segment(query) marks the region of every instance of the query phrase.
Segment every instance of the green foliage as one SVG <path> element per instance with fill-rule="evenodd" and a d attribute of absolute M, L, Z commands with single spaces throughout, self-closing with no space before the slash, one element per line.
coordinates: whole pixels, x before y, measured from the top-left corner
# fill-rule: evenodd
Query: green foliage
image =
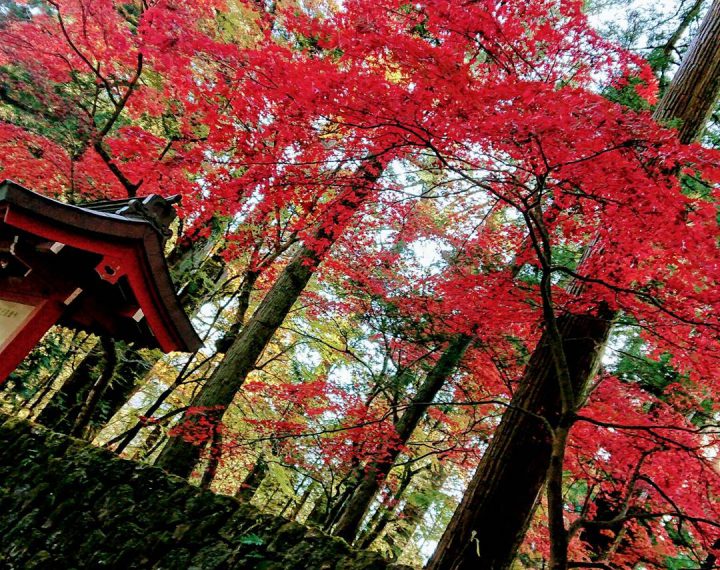
<path fill-rule="evenodd" d="M 13 406 L 31 399 L 42 387 L 46 379 L 58 371 L 62 359 L 69 351 L 71 342 L 66 331 L 54 327 L 31 352 L 14 372 L 10 376 L 4 390 L 4 396 L 7 402 Z"/>
<path fill-rule="evenodd" d="M 238 542 L 242 544 L 258 546 L 265 544 L 265 540 L 256 534 L 248 534 L 239 538 Z"/>
<path fill-rule="evenodd" d="M 647 100 L 638 93 L 638 86 L 644 86 L 644 81 L 637 77 L 630 77 L 624 84 L 617 86 L 611 86 L 606 88 L 603 92 L 603 96 L 609 100 L 624 106 L 630 109 L 637 111 L 649 110 L 651 107 Z M 674 125 L 667 125 L 670 127 Z"/>

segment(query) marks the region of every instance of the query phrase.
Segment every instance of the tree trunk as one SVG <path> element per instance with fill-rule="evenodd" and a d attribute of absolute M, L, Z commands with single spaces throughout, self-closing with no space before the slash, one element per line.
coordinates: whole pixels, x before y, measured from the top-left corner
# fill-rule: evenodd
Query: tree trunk
<path fill-rule="evenodd" d="M 105 357 L 105 362 L 100 376 L 91 389 L 85 401 L 76 415 L 74 422 L 70 431 L 70 435 L 80 438 L 83 434 L 91 416 L 95 413 L 100 402 L 116 370 L 118 361 L 116 346 L 115 342 L 111 338 L 103 337 L 101 343 Z"/>
<path fill-rule="evenodd" d="M 35 421 L 53 430 L 65 433 L 69 433 L 81 408 L 100 373 L 96 373 L 100 368 L 105 356 L 102 343 L 98 342 L 83 359 L 38 415 Z"/>
<path fill-rule="evenodd" d="M 322 528 L 323 522 L 327 515 L 328 498 L 325 492 L 321 487 L 321 492 L 315 500 L 311 510 L 304 522 L 307 525 L 313 525 Z"/>
<path fill-rule="evenodd" d="M 411 496 L 402 509 L 398 517 L 398 521 L 393 532 L 386 533 L 384 540 L 388 545 L 392 552 L 391 560 L 397 561 L 405 550 L 416 530 L 423 520 L 426 514 L 435 501 L 431 499 L 420 502 L 413 501 Z M 449 476 L 450 470 L 444 467 L 439 475 L 431 477 L 428 491 L 433 494 L 438 493 Z"/>
<path fill-rule="evenodd" d="M 124 345 L 118 349 L 119 354 L 117 370 L 103 395 L 101 405 L 97 406 L 92 415 L 88 418 L 84 427 L 87 439 L 91 440 L 113 417 L 129 399 L 137 385 L 144 379 L 159 359 L 159 354 L 144 355 L 136 349 Z"/>
<path fill-rule="evenodd" d="M 219 353 L 225 353 L 237 337 L 245 324 L 246 315 L 250 305 L 250 299 L 256 282 L 260 275 L 260 271 L 254 271 L 248 270 L 246 274 L 238 296 L 238 305 L 235 317 L 235 321 L 225 335 L 216 342 L 216 348 Z"/>
<path fill-rule="evenodd" d="M 201 489 L 210 489 L 218 470 L 220 464 L 222 449 L 222 433 L 219 429 L 215 429 L 214 428 L 210 445 L 210 451 L 207 464 L 204 471 L 200 484 Z"/>
<path fill-rule="evenodd" d="M 262 455 L 260 455 L 252 468 L 246 476 L 235 494 L 235 498 L 245 502 L 250 502 L 268 473 L 269 469 L 267 463 Z"/>
<path fill-rule="evenodd" d="M 206 410 L 202 412 L 213 421 L 219 421 L 265 349 L 299 297 L 325 255 L 347 224 L 351 215 L 361 206 L 381 172 L 380 164 L 375 163 L 364 168 L 362 174 L 364 185 L 344 193 L 330 206 L 324 219 L 319 222 L 319 229 L 313 237 L 311 246 L 304 244 L 281 273 L 252 316 L 234 340 L 223 359 L 190 405 L 196 409 Z M 158 458 L 157 465 L 174 474 L 188 478 L 201 454 L 201 446 L 185 441 L 182 437 L 171 437 Z M 193 415 L 186 414 L 181 422 L 193 422 Z"/>
<path fill-rule="evenodd" d="M 289 520 L 296 520 L 300 513 L 303 508 L 315 490 L 317 485 L 313 480 L 307 487 L 300 497 L 300 499 L 295 502 L 295 506 L 293 508 L 290 512 L 288 516 Z"/>
<path fill-rule="evenodd" d="M 689 143 L 698 138 L 704 129 L 717 100 L 720 89 L 720 1 L 714 0 L 697 34 L 684 57 L 682 63 L 654 113 L 654 117 L 659 123 L 680 121 L 678 132 L 680 140 L 684 143 Z"/>
<path fill-rule="evenodd" d="M 355 544 L 358 548 L 363 549 L 369 548 L 372 544 L 384 531 L 387 526 L 393 519 L 401 501 L 411 483 L 419 473 L 428 468 L 427 466 L 414 471 L 411 468 L 410 464 L 406 464 L 405 468 L 396 492 L 393 495 L 393 503 L 388 509 L 381 505 L 377 508 L 371 519 L 368 522 L 364 531 L 356 540 Z"/>
<path fill-rule="evenodd" d="M 352 543 L 359 530 L 360 525 L 380 486 L 392 468 L 394 463 L 437 394 L 457 367 L 472 339 L 469 335 L 460 334 L 453 339 L 428 375 L 409 406 L 394 426 L 397 434 L 397 445 L 388 450 L 387 460 L 383 462 L 374 462 L 366 467 L 361 482 L 345 505 L 332 533 Z"/>
<path fill-rule="evenodd" d="M 660 49 L 660 58 L 652 57 L 656 54 L 651 54 L 650 60 L 655 62 L 653 66 L 655 70 L 660 72 L 660 82 L 661 92 L 667 85 L 666 72 L 672 61 L 672 52 L 677 50 L 677 45 L 679 41 L 685 33 L 690 25 L 699 15 L 705 0 L 695 0 L 691 7 L 685 13 L 682 17 L 677 27 Z"/>
<path fill-rule="evenodd" d="M 560 411 L 559 388 L 546 333 L 532 355 L 519 386 L 461 502 L 427 566 L 427 570 L 462 570 L 480 568 L 491 570 L 506 570 L 511 563 L 528 527 L 541 491 L 546 483 L 552 448 L 550 434 L 540 417 L 546 418 L 552 426 Z M 680 120 L 679 138 L 684 142 L 690 142 L 700 135 L 717 99 L 720 88 L 720 0 L 714 0 L 674 79 L 656 109 L 654 116 L 657 121 Z M 599 361 L 615 315 L 606 309 L 601 309 L 597 316 L 567 315 L 558 319 L 573 384 L 573 394 L 582 395 Z"/>
<path fill-rule="evenodd" d="M 559 387 L 554 372 L 554 362 L 548 348 L 548 338 L 546 333 L 541 339 L 526 368 L 518 388 L 494 435 L 464 496 L 427 567 L 433 570 L 505 569 L 509 566 L 529 524 L 539 493 L 544 484 L 551 456 L 551 437 L 542 418 L 554 425 L 560 413 Z M 564 345 L 575 393 L 579 394 L 586 379 L 595 371 L 614 316 L 605 308 L 596 316 L 561 316 L 558 325 L 564 339 Z"/>

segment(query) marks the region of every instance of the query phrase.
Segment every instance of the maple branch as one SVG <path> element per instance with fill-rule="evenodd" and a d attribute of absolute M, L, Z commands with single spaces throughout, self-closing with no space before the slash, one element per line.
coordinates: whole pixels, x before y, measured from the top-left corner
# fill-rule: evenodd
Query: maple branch
<path fill-rule="evenodd" d="M 55 8 L 59 25 L 63 35 L 71 48 L 100 81 L 105 86 L 108 96 L 113 103 L 113 104 L 117 104 L 109 82 L 99 71 L 100 68 L 99 63 L 95 67 L 76 45 L 70 36 L 61 13 L 60 6 L 56 0 L 48 0 L 48 3 Z"/>
<path fill-rule="evenodd" d="M 456 405 L 470 406 L 481 405 L 500 405 L 526 413 L 542 421 L 550 429 L 552 429 L 547 419 L 543 417 L 503 401 L 490 399 L 481 401 L 456 403 L 450 402 L 414 402 L 403 405 L 387 411 L 375 419 L 367 420 L 350 425 L 336 427 L 308 432 L 292 433 L 282 433 L 248 439 L 239 439 L 232 442 L 237 446 L 243 446 L 266 441 L 278 441 L 292 439 L 298 439 L 344 432 L 383 423 L 392 417 L 393 413 L 414 406 L 423 406 L 428 407 L 433 406 Z"/>
<path fill-rule="evenodd" d="M 650 520 L 659 518 L 670 517 L 688 521 L 694 524 L 705 524 L 716 528 L 720 528 L 720 522 L 711 519 L 689 515 L 677 510 L 665 511 L 650 513 L 631 513 L 611 519 L 605 520 L 594 520 L 584 521 L 582 527 L 592 527 L 604 529 L 612 528 L 631 520 Z"/>
<path fill-rule="evenodd" d="M 137 183 L 131 182 L 117 165 L 112 157 L 104 147 L 102 141 L 98 140 L 93 145 L 94 150 L 95 150 L 109 169 L 115 176 L 121 184 L 126 190 L 129 198 L 135 197 L 138 189 L 142 184 L 142 180 Z"/>
<path fill-rule="evenodd" d="M 120 101 L 115 104 L 115 110 L 112 116 L 107 120 L 105 125 L 99 132 L 97 136 L 100 139 L 104 138 L 108 133 L 117 120 L 124 109 L 142 73 L 143 67 L 143 56 L 142 52 L 138 52 L 136 70 L 134 75 L 129 82 L 125 93 Z"/>
<path fill-rule="evenodd" d="M 682 322 L 690 325 L 708 327 L 714 330 L 720 330 L 720 325 L 715 325 L 706 321 L 698 321 L 684 317 L 669 309 L 658 299 L 651 294 L 640 291 L 611 284 L 601 279 L 591 277 L 582 275 L 565 266 L 553 266 L 550 271 L 564 273 L 574 278 L 584 282 L 598 284 L 617 292 L 636 296 L 650 303 L 661 311 Z"/>
<path fill-rule="evenodd" d="M 627 140 L 594 152 L 576 159 L 560 163 L 551 167 L 546 163 L 548 170 L 557 170 L 564 167 L 581 163 L 590 160 L 592 160 L 598 157 L 613 151 L 628 148 L 632 148 L 643 143 L 647 143 L 647 141 L 640 139 L 629 139 Z"/>
<path fill-rule="evenodd" d="M 636 424 L 622 424 L 614 422 L 607 422 L 581 415 L 575 415 L 576 421 L 582 421 L 602 427 L 614 429 L 621 429 L 647 431 L 661 430 L 676 431 L 693 434 L 711 434 L 720 433 L 720 431 L 706 431 L 709 429 L 716 428 L 720 428 L 720 424 L 707 424 L 699 428 L 689 428 L 681 426 L 658 425 Z"/>
<path fill-rule="evenodd" d="M 670 504 L 675 511 L 675 514 L 669 513 L 663 513 L 659 516 L 673 516 L 682 520 L 686 520 L 692 523 L 697 527 L 698 523 L 706 524 L 720 529 L 720 521 L 707 519 L 700 517 L 691 516 L 681 512 L 681 510 L 672 498 L 657 484 L 648 476 L 640 474 L 639 479 L 645 482 L 654 488 L 666 502 Z"/>
<path fill-rule="evenodd" d="M 640 473 L 643 465 L 648 457 L 657 451 L 661 450 L 661 447 L 649 450 L 645 450 L 641 455 L 626 486 L 625 496 L 622 503 L 618 516 L 623 516 L 627 514 L 629 510 L 632 497 L 637 482 L 642 477 Z M 588 519 L 583 516 L 572 523 L 568 529 L 568 540 L 572 538 Z"/>

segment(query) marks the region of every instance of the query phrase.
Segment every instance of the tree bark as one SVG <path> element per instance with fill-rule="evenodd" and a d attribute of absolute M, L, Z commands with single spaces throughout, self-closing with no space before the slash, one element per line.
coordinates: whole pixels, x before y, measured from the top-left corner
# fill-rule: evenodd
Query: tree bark
<path fill-rule="evenodd" d="M 37 416 L 36 421 L 52 430 L 64 433 L 69 433 L 74 423 L 75 419 L 99 375 L 95 371 L 99 369 L 104 359 L 104 352 L 102 343 L 98 342 L 83 359 L 55 394 Z"/>
<path fill-rule="evenodd" d="M 245 502 L 250 502 L 268 473 L 269 469 L 267 463 L 262 455 L 260 455 L 252 468 L 246 476 L 235 494 L 235 498 Z"/>
<path fill-rule="evenodd" d="M 384 541 L 388 544 L 392 552 L 391 557 L 392 561 L 397 561 L 405 550 L 416 530 L 423 520 L 426 514 L 435 501 L 431 500 L 424 500 L 418 503 L 410 498 L 403 507 L 398 518 L 398 522 L 395 527 L 393 532 L 388 531 L 384 537 Z M 430 479 L 429 489 L 425 489 L 425 492 L 436 493 L 442 488 L 450 473 L 449 469 L 443 468 L 440 474 Z"/>
<path fill-rule="evenodd" d="M 554 362 L 549 350 L 547 334 L 544 333 L 526 368 L 518 388 L 494 435 L 464 496 L 427 567 L 433 570 L 505 569 L 509 566 L 529 524 L 540 491 L 543 487 L 550 462 L 552 443 L 545 421 L 555 424 L 560 414 L 559 386 L 554 374 Z M 558 325 L 562 334 L 571 377 L 576 394 L 596 369 L 610 328 L 613 315 L 608 309 L 601 309 L 597 316 L 566 316 L 559 319 Z"/>
<path fill-rule="evenodd" d="M 374 462 L 367 466 L 360 484 L 345 505 L 333 531 L 335 535 L 352 542 L 360 529 L 360 525 L 382 483 L 389 473 L 402 450 L 437 394 L 457 367 L 472 339 L 469 335 L 459 334 L 452 340 L 428 375 L 409 406 L 394 426 L 397 436 L 397 445 L 389 449 L 387 460 L 382 462 Z"/>
<path fill-rule="evenodd" d="M 97 410 L 99 403 L 107 389 L 116 370 L 118 362 L 116 346 L 115 342 L 111 338 L 103 337 L 101 343 L 105 357 L 105 362 L 100 376 L 91 389 L 84 403 L 78 412 L 69 434 L 77 437 L 81 437 L 91 417 Z"/>
<path fill-rule="evenodd" d="M 307 525 L 313 525 L 321 528 L 324 520 L 327 515 L 328 499 L 325 491 L 321 488 L 320 493 L 314 501 L 313 506 L 310 512 L 304 522 Z"/>
<path fill-rule="evenodd" d="M 299 500 L 296 500 L 295 505 L 292 509 L 288 515 L 289 520 L 296 520 L 300 513 L 303 508 L 315 490 L 316 484 L 314 481 L 310 483 L 302 494 Z"/>
<path fill-rule="evenodd" d="M 361 549 L 366 549 L 377 539 L 387 526 L 395 514 L 400 501 L 407 490 L 413 479 L 421 470 L 413 471 L 410 464 L 406 464 L 399 482 L 397 489 L 392 497 L 393 503 L 390 507 L 386 507 L 380 504 L 371 517 L 367 522 L 363 531 L 355 540 L 355 545 Z"/>
<path fill-rule="evenodd" d="M 261 355 L 301 294 L 321 261 L 332 245 L 341 235 L 351 216 L 365 201 L 373 185 L 380 175 L 382 168 L 376 161 L 365 166 L 361 174 L 363 184 L 342 194 L 327 210 L 310 245 L 304 244 L 293 257 L 227 351 L 225 356 L 193 401 L 191 407 L 204 410 L 204 414 L 213 421 L 219 422 Z M 201 447 L 176 436 L 171 437 L 159 456 L 155 464 L 174 474 L 188 478 L 201 455 Z M 193 422 L 193 416 L 187 413 L 181 422 Z"/>
<path fill-rule="evenodd" d="M 685 13 L 682 17 L 678 25 L 666 42 L 660 49 L 661 58 L 657 64 L 653 66 L 655 70 L 660 72 L 660 84 L 661 90 L 664 90 L 668 82 L 664 76 L 672 60 L 672 52 L 677 50 L 677 44 L 687 30 L 691 23 L 698 17 L 705 0 L 695 0 L 693 4 Z M 651 53 L 651 60 L 654 60 Z"/>
<path fill-rule="evenodd" d="M 678 136 L 683 143 L 690 143 L 702 134 L 720 93 L 720 2 L 715 0 L 709 9 L 676 74 L 655 111 L 654 117 L 659 123 L 679 121 Z"/>
<path fill-rule="evenodd" d="M 555 427 L 560 409 L 559 388 L 546 332 L 542 337 L 527 366 L 520 384 L 463 498 L 426 569 L 431 570 L 465 570 L 480 568 L 491 570 L 506 570 L 510 565 L 523 539 L 541 492 L 546 482 L 552 454 L 552 438 L 544 421 Z M 678 135 L 683 142 L 690 142 L 700 135 L 720 93 L 720 0 L 714 0 L 675 77 L 655 110 L 654 117 L 657 121 L 680 120 Z M 574 394 L 581 395 L 592 377 L 602 354 L 615 314 L 601 307 L 597 315 L 563 315 L 559 321 Z"/>
<path fill-rule="evenodd" d="M 101 403 L 87 419 L 83 427 L 87 439 L 92 440 L 95 436 L 113 417 L 128 400 L 137 386 L 147 375 L 159 359 L 160 355 L 144 355 L 136 349 L 125 345 L 119 348 L 118 363 L 116 371 L 109 385 L 103 394 Z"/>

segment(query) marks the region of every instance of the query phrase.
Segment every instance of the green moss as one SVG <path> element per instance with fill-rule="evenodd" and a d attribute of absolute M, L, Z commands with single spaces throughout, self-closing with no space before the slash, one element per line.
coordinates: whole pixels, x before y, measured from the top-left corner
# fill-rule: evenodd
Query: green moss
<path fill-rule="evenodd" d="M 84 442 L 53 433 L 21 420 L 0 415 L 0 566 L 23 568 L 117 568 L 196 569 L 231 568 L 254 570 L 379 570 L 389 567 L 377 553 L 352 551 L 345 542 L 308 527 L 260 512 L 251 505 L 201 490 L 156 468 L 124 460 Z"/>

